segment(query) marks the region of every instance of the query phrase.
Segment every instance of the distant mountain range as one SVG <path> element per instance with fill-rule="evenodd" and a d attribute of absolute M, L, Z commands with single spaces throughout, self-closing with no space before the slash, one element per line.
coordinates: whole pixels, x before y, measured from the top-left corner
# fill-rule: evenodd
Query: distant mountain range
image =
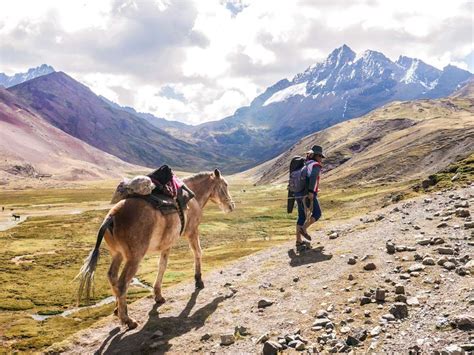
<path fill-rule="evenodd" d="M 46 65 L 9 77 L 4 75 L 0 77 L 7 80 L 8 90 L 50 123 L 68 134 L 132 164 L 153 167 L 166 163 L 186 171 L 193 171 L 220 167 L 227 173 L 243 171 L 276 157 L 288 149 L 303 137 L 352 118 L 361 116 L 374 109 L 393 101 L 421 99 L 433 99 L 448 96 L 474 75 L 451 65 L 439 70 L 415 58 L 400 57 L 395 63 L 381 53 L 369 50 L 359 55 L 344 45 L 332 51 L 326 60 L 313 65 L 290 80 L 284 79 L 271 86 L 253 100 L 249 106 L 239 108 L 233 115 L 220 120 L 192 126 L 139 112 L 130 107 L 123 107 L 103 97 L 98 96 L 85 86 L 64 73 L 58 72 Z M 10 86 L 16 80 L 19 84 Z"/>
<path fill-rule="evenodd" d="M 210 168 L 209 161 L 220 161 L 220 156 L 174 137 L 140 117 L 125 110 L 115 108 L 93 93 L 89 88 L 78 82 L 63 72 L 55 72 L 28 81 L 9 88 L 8 91 L 20 97 L 54 126 L 75 137 L 95 147 L 131 163 L 144 166 L 155 167 L 165 163 L 181 169 L 197 169 Z"/>
<path fill-rule="evenodd" d="M 366 183 L 383 182 L 399 182 L 425 177 L 441 170 L 453 162 L 469 156 L 474 150 L 474 80 L 472 80 L 448 98 L 408 101 L 391 103 L 377 109 L 362 117 L 349 120 L 304 137 L 289 149 L 276 158 L 252 169 L 242 174 L 261 184 L 287 181 L 289 162 L 293 156 L 302 154 L 314 144 L 320 144 L 325 147 L 327 158 L 324 162 L 324 180 L 327 184 L 334 182 L 346 186 L 362 185 Z"/>
<path fill-rule="evenodd" d="M 0 73 L 0 86 L 7 88 L 24 82 L 41 76 L 49 74 L 55 71 L 54 68 L 45 64 L 43 64 L 35 68 L 30 68 L 27 72 L 23 73 L 19 73 L 9 76 L 3 73 Z"/>
<path fill-rule="evenodd" d="M 369 50 L 358 56 L 348 46 L 344 45 L 332 52 L 325 61 L 313 65 L 290 80 L 284 79 L 268 88 L 251 102 L 250 106 L 239 108 L 233 115 L 222 120 L 203 124 L 197 127 L 193 135 L 211 144 L 221 145 L 221 151 L 231 154 L 239 154 L 249 160 L 248 167 L 271 158 L 286 150 L 300 138 L 338 123 L 364 114 L 391 101 L 443 97 L 448 95 L 473 76 L 470 72 L 451 66 L 439 70 L 417 59 L 401 56 L 395 63 L 379 52 Z"/>

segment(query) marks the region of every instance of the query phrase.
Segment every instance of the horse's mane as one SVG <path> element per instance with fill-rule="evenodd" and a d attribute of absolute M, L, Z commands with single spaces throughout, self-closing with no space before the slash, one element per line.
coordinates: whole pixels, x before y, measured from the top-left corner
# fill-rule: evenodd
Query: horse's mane
<path fill-rule="evenodd" d="M 205 177 L 209 177 L 211 173 L 212 172 L 200 172 L 193 175 L 185 177 L 183 180 L 187 182 L 194 182 L 194 181 Z"/>

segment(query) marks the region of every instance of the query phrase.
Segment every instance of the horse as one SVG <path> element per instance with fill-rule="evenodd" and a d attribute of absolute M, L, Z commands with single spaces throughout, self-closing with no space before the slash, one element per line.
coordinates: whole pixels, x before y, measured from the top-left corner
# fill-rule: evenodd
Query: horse
<path fill-rule="evenodd" d="M 163 278 L 171 248 L 180 236 L 181 223 L 177 213 L 165 215 L 142 199 L 136 198 L 129 198 L 120 201 L 111 208 L 99 229 L 96 244 L 94 248 L 86 259 L 77 277 L 80 281 L 78 293 L 78 304 L 83 294 L 89 302 L 93 279 L 99 256 L 100 245 L 104 237 L 112 259 L 107 275 L 113 294 L 116 299 L 116 308 L 114 312 L 128 329 L 135 329 L 139 324 L 128 316 L 126 298 L 127 291 L 130 283 L 137 271 L 140 263 L 146 253 L 160 252 L 158 272 L 153 288 L 155 302 L 162 305 L 165 301 L 161 291 Z M 184 179 L 184 183 L 194 192 L 195 196 L 188 204 L 188 208 L 185 212 L 187 221 L 183 234 L 187 238 L 194 255 L 194 276 L 196 289 L 204 288 L 201 273 L 201 263 L 202 253 L 199 239 L 198 228 L 203 215 L 203 210 L 209 200 L 216 203 L 224 213 L 233 211 L 235 206 L 228 190 L 228 183 L 217 168 L 212 172 L 202 172 Z M 119 277 L 119 268 L 123 261 L 124 265 Z"/>

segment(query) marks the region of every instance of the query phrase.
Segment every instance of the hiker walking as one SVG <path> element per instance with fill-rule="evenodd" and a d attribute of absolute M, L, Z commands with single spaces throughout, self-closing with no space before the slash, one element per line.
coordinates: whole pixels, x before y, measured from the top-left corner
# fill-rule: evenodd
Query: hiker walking
<path fill-rule="evenodd" d="M 298 217 L 296 225 L 296 246 L 298 249 L 310 246 L 311 237 L 306 230 L 321 217 L 321 210 L 317 196 L 319 188 L 320 175 L 322 166 L 322 159 L 325 158 L 322 147 L 315 144 L 311 150 L 307 152 L 305 161 L 301 165 L 302 157 L 297 161 L 295 157 L 292 161 L 293 167 L 290 164 L 290 170 L 289 191 L 292 191 L 298 207 Z M 299 163 L 302 167 L 296 167 Z"/>

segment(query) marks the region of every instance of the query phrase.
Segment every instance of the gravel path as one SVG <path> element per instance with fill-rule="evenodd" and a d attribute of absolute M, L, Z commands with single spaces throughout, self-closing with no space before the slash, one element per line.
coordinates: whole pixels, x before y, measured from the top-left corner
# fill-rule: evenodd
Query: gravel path
<path fill-rule="evenodd" d="M 473 348 L 474 304 L 473 282 L 473 229 L 470 215 L 474 202 L 474 187 L 448 191 L 389 206 L 363 218 L 346 221 L 333 230 L 320 229 L 313 233 L 313 249 L 300 254 L 295 253 L 292 242 L 241 259 L 225 268 L 205 275 L 206 288 L 196 293 L 191 283 L 184 283 L 165 290 L 166 304 L 157 309 L 150 297 L 130 305 L 129 313 L 141 323 L 137 329 L 126 332 L 115 317 L 111 316 L 60 344 L 54 345 L 50 350 L 71 353 L 161 353 L 168 351 L 179 353 L 199 352 L 232 353 L 273 353 L 277 350 L 311 352 L 329 351 L 334 352 L 365 351 L 408 352 L 444 350 L 448 353 Z"/>

